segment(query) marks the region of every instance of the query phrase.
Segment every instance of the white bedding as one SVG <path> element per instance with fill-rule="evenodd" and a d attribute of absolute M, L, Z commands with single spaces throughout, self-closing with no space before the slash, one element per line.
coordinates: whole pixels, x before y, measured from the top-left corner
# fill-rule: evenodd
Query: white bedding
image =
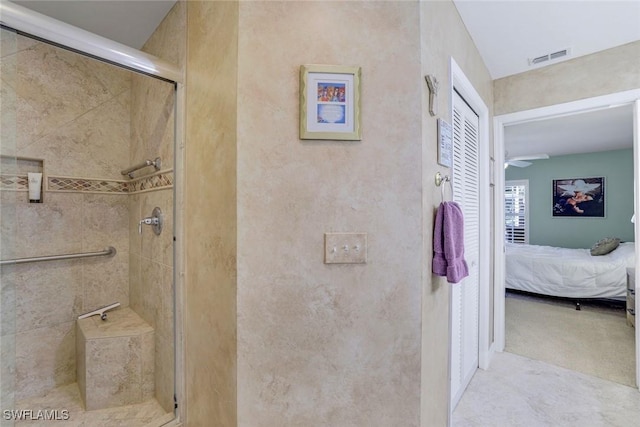
<path fill-rule="evenodd" d="M 635 266 L 634 242 L 620 243 L 618 248 L 605 256 L 590 256 L 590 249 L 573 249 L 543 246 L 506 243 L 506 288 L 519 290 L 554 296 L 574 298 L 617 298 L 626 296 L 626 268 Z"/>

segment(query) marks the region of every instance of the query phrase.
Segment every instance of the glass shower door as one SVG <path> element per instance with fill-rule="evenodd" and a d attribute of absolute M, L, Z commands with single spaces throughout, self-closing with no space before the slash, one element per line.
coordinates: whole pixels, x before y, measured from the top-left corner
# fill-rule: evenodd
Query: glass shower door
<path fill-rule="evenodd" d="M 175 370 L 175 351 L 173 239 L 175 84 L 134 72 L 3 29 L 1 33 L 0 110 L 2 114 L 0 150 L 0 259 L 7 260 L 99 252 L 112 245 L 117 251 L 112 256 L 0 265 L 0 352 L 0 427 L 11 426 L 19 418 L 30 420 L 44 410 L 47 416 L 66 417 L 86 426 L 163 424 L 174 418 Z M 44 174 L 41 203 L 29 203 L 27 175 L 30 171 Z M 140 219 L 150 216 L 157 206 L 164 214 L 164 231 L 157 236 L 151 227 L 139 226 Z M 161 169 L 144 168 L 129 176 L 120 172 L 147 159 L 162 158 Z M 116 303 L 121 304 L 104 319 L 93 318 L 78 320 L 79 316 Z"/>
<path fill-rule="evenodd" d="M 16 95 L 12 84 L 15 80 L 16 72 L 15 53 L 17 49 L 17 35 L 12 31 L 1 29 L 0 34 L 0 259 L 12 259 L 14 254 L 15 230 L 15 200 L 20 189 L 26 185 L 26 177 L 22 177 L 17 174 L 16 159 Z M 7 427 L 15 425 L 11 411 L 14 407 L 15 374 L 15 287 L 12 279 L 13 269 L 11 265 L 0 265 L 0 412 L 0 426 Z"/>

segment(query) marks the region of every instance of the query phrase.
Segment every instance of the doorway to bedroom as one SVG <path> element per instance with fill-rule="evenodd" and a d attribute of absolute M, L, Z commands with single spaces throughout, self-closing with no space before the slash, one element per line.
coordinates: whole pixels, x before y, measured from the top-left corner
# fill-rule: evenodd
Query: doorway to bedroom
<path fill-rule="evenodd" d="M 636 230 L 632 221 L 638 199 L 634 185 L 637 180 L 637 149 L 634 153 L 634 123 L 638 114 L 633 101 L 639 94 L 631 92 L 496 117 L 496 161 L 506 167 L 496 180 L 496 224 L 504 224 L 503 233 L 496 231 L 496 286 L 501 289 L 496 293 L 496 335 L 498 346 L 507 351 L 634 387 L 638 384 L 637 353 L 638 342 L 637 331 L 630 323 L 635 319 L 627 309 L 627 267 L 635 267 Z M 590 248 L 597 242 L 610 236 L 621 242 L 610 254 L 597 257 L 590 255 Z M 584 265 L 573 260 L 576 256 L 585 257 Z M 592 304 L 592 298 L 604 299 L 604 303 Z M 553 252 L 531 252 L 545 247 Z M 500 245 L 505 247 L 507 256 L 502 256 Z M 580 310 L 576 310 L 576 301 L 581 301 Z M 636 275 L 630 269 L 630 277 L 634 280 Z"/>

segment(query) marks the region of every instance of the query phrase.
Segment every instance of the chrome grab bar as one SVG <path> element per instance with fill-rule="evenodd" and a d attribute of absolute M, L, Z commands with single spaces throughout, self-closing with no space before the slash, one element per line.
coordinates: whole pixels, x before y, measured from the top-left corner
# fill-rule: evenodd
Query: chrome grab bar
<path fill-rule="evenodd" d="M 157 172 L 161 167 L 161 159 L 162 158 L 158 157 L 154 160 L 145 160 L 144 162 L 123 170 L 121 172 L 122 175 L 128 175 L 130 179 L 134 179 L 133 172 L 148 166 L 153 166 Z"/>
<path fill-rule="evenodd" d="M 61 260 L 81 258 L 89 257 L 106 256 L 114 256 L 117 252 L 115 248 L 109 245 L 104 251 L 96 252 L 79 253 L 71 254 L 56 255 L 37 257 L 23 258 L 4 260 L 0 260 L 0 265 L 8 265 L 19 264 L 44 261 Z"/>

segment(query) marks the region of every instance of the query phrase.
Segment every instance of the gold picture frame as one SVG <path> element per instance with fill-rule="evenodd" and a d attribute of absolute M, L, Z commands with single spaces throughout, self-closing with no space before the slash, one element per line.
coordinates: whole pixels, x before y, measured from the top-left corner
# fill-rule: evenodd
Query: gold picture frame
<path fill-rule="evenodd" d="M 323 140 L 335 140 L 358 141 L 362 139 L 360 114 L 361 110 L 361 67 L 357 67 L 326 65 L 302 65 L 300 69 L 300 139 Z"/>

